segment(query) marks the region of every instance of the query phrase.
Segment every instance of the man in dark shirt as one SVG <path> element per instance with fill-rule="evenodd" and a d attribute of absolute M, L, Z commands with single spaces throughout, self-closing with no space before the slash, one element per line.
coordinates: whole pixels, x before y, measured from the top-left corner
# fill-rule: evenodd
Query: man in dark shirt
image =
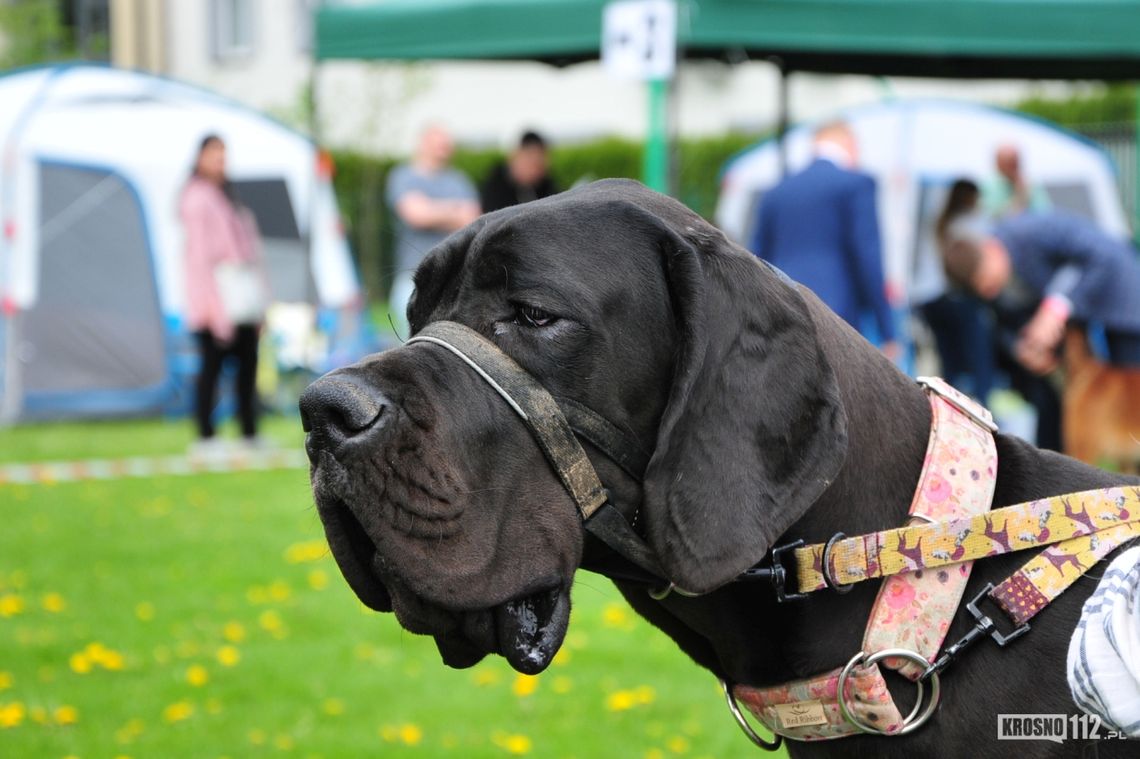
<path fill-rule="evenodd" d="M 493 167 L 480 189 L 483 212 L 489 212 L 556 194 L 557 189 L 548 175 L 548 158 L 546 142 L 540 135 L 529 130 L 522 137 L 518 146 L 507 159 Z"/>

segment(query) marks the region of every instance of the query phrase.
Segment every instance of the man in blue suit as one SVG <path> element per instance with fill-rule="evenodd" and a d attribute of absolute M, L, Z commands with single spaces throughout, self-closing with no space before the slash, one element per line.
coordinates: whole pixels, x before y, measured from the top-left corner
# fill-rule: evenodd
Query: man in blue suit
<path fill-rule="evenodd" d="M 988 237 L 953 240 L 944 254 L 948 276 L 993 303 L 999 322 L 1010 321 L 1002 316 L 1019 312 L 1026 315 L 1012 342 L 1012 353 L 1023 366 L 1038 374 L 1049 373 L 1057 364 L 1056 351 L 1069 318 L 1083 324 L 1098 323 L 1106 330 L 1110 363 L 1125 366 L 1140 367 L 1140 262 L 1134 249 L 1125 241 L 1109 235 L 1084 218 L 1062 212 L 1042 213 L 1026 212 L 998 222 Z"/>
<path fill-rule="evenodd" d="M 813 138 L 815 159 L 806 169 L 783 180 L 763 197 L 749 248 L 757 256 L 769 262 L 812 290 L 843 319 L 858 329 L 862 313 L 870 312 L 874 317 L 884 353 L 894 360 L 899 354 L 893 318 L 886 296 L 876 204 L 876 181 L 869 175 L 855 170 L 859 148 L 847 123 L 835 122 L 818 129 Z"/>

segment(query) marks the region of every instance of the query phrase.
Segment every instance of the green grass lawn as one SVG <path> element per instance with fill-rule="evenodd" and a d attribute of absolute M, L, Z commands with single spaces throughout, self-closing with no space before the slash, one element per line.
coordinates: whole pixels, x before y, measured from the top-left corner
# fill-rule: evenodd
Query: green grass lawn
<path fill-rule="evenodd" d="M 632 614 L 606 579 L 582 572 L 573 590 L 574 610 L 565 647 L 547 672 L 535 678 L 518 676 L 497 656 L 463 672 L 443 667 L 431 640 L 402 632 L 392 616 L 370 613 L 350 594 L 327 550 L 303 470 L 0 487 L 0 757 L 90 758 L 455 756 L 460 757 L 744 757 L 758 753 L 732 722 L 713 677 L 690 662 L 668 639 Z M 142 421 L 110 424 L 50 425 L 0 430 L 0 462 L 179 453 L 191 439 L 186 422 Z M 296 420 L 270 420 L 266 434 L 285 446 L 300 442 Z"/>

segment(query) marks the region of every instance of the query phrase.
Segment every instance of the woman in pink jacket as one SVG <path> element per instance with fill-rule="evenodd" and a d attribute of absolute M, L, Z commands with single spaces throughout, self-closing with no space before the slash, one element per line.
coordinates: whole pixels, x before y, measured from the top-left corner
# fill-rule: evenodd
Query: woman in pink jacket
<path fill-rule="evenodd" d="M 238 363 L 236 389 L 241 432 L 246 443 L 253 444 L 257 441 L 257 406 L 255 390 L 258 338 L 267 298 L 267 279 L 261 258 L 256 224 L 250 211 L 239 204 L 226 177 L 225 143 L 217 135 L 209 135 L 202 140 L 193 173 L 182 192 L 180 210 L 185 232 L 185 266 L 187 290 L 186 316 L 189 329 L 194 331 L 200 348 L 201 365 L 196 388 L 195 411 L 199 439 L 194 448 L 201 453 L 218 448 L 212 418 L 218 381 L 225 357 L 233 355 Z"/>

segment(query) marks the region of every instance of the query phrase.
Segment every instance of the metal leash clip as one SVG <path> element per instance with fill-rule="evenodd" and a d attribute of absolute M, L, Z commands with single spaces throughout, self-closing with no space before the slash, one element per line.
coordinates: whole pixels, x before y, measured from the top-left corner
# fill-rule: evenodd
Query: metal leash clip
<path fill-rule="evenodd" d="M 737 579 L 741 581 L 766 581 L 770 583 L 776 593 L 777 601 L 781 603 L 788 601 L 806 598 L 807 594 L 799 593 L 787 593 L 786 586 L 789 575 L 788 569 L 783 566 L 783 559 L 786 554 L 804 545 L 804 541 L 800 539 L 772 549 L 771 567 L 753 567 L 743 572 Z"/>
<path fill-rule="evenodd" d="M 919 680 L 926 680 L 943 671 L 961 652 L 986 635 L 990 636 L 999 646 L 1004 647 L 1030 630 L 1030 624 L 1026 622 L 1005 635 L 999 631 L 991 618 L 979 609 L 978 605 L 994 588 L 993 583 L 987 583 L 975 597 L 966 604 L 966 608 L 976 621 L 975 626 L 958 641 L 945 649 L 944 653 L 926 668 Z"/>

